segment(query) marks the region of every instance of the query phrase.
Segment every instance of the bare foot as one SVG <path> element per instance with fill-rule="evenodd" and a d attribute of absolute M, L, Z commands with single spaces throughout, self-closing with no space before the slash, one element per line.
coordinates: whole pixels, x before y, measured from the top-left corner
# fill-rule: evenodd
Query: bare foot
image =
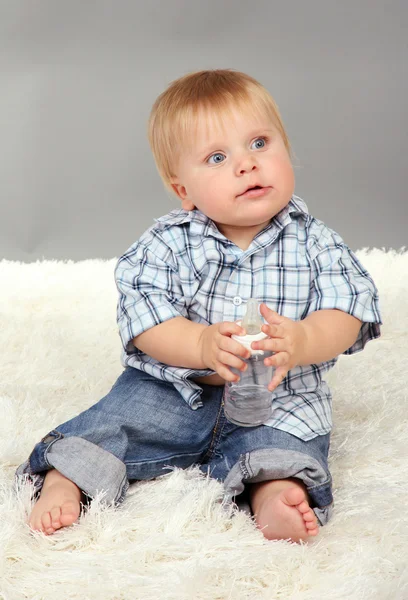
<path fill-rule="evenodd" d="M 264 482 L 252 485 L 251 496 L 252 507 L 258 527 L 268 540 L 283 539 L 290 539 L 295 542 L 304 541 L 318 534 L 318 525 L 316 515 L 309 505 L 307 491 L 303 484 L 293 479 Z"/>
<path fill-rule="evenodd" d="M 71 525 L 78 519 L 80 512 L 80 504 L 82 493 L 80 489 L 71 481 L 54 468 L 47 473 L 40 496 L 33 509 L 29 519 L 29 525 L 31 529 L 44 532 L 47 535 L 51 534 L 62 527 Z"/>

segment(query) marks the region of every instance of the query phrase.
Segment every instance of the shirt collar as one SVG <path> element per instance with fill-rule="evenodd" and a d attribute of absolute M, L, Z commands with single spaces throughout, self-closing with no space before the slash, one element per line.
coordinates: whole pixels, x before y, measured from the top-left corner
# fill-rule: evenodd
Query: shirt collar
<path fill-rule="evenodd" d="M 221 240 L 224 243 L 233 244 L 218 229 L 213 221 L 198 209 L 187 211 L 183 209 L 174 209 L 167 214 L 154 220 L 165 227 L 171 225 L 180 225 L 186 223 L 190 223 L 190 232 L 206 237 L 211 236 Z M 268 226 L 259 233 L 255 239 L 266 234 L 270 237 L 275 238 L 285 226 L 291 223 L 295 214 L 305 215 L 309 214 L 306 203 L 299 197 L 293 195 L 288 203 L 271 221 Z"/>

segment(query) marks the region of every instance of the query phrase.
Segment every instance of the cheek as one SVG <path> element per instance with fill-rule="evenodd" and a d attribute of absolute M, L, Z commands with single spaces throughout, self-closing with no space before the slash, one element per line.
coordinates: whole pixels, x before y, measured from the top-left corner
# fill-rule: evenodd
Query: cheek
<path fill-rule="evenodd" d="M 214 196 L 218 196 L 222 191 L 226 185 L 225 180 L 220 173 L 216 173 L 215 171 L 211 173 L 206 173 L 206 176 L 199 179 L 200 195 L 209 198 Z"/>
<path fill-rule="evenodd" d="M 294 187 L 294 173 L 292 165 L 289 159 L 290 158 L 280 157 L 274 161 L 274 170 L 281 183 L 287 188 Z"/>

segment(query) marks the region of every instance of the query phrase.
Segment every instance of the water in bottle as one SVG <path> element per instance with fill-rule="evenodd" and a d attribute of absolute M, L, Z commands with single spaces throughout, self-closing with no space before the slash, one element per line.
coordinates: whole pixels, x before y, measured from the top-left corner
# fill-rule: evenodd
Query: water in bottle
<path fill-rule="evenodd" d="M 231 336 L 251 351 L 251 356 L 247 359 L 243 359 L 248 365 L 246 370 L 242 372 L 231 367 L 231 371 L 237 374 L 241 378 L 236 382 L 229 382 L 225 383 L 224 406 L 224 411 L 228 420 L 236 424 L 247 427 L 256 426 L 264 423 L 271 417 L 273 393 L 266 389 L 273 377 L 274 367 L 265 365 L 263 361 L 274 353 L 270 351 L 251 349 L 252 342 L 262 340 L 269 337 L 261 331 L 262 321 L 259 312 L 259 303 L 254 297 L 248 300 L 246 313 L 242 321 L 237 321 L 246 331 L 246 336 Z"/>

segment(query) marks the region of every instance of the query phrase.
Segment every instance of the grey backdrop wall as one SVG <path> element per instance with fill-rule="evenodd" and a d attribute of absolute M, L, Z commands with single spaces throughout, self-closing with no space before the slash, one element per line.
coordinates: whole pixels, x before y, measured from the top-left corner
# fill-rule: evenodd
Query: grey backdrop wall
<path fill-rule="evenodd" d="M 407 244 L 408 213 L 405 186 L 407 135 L 408 2 L 401 0 L 317 0 L 236 2 L 231 0 L 142 0 L 83 1 L 75 0 L 0 1 L 0 257 L 28 262 L 43 258 L 63 259 L 108 258 L 121 255 L 154 220 L 179 204 L 163 190 L 146 138 L 146 123 L 152 103 L 170 81 L 192 70 L 230 67 L 248 72 L 263 83 L 278 102 L 295 154 L 296 193 L 305 200 L 311 213 L 339 232 L 354 251 L 363 247 L 400 247 Z"/>

